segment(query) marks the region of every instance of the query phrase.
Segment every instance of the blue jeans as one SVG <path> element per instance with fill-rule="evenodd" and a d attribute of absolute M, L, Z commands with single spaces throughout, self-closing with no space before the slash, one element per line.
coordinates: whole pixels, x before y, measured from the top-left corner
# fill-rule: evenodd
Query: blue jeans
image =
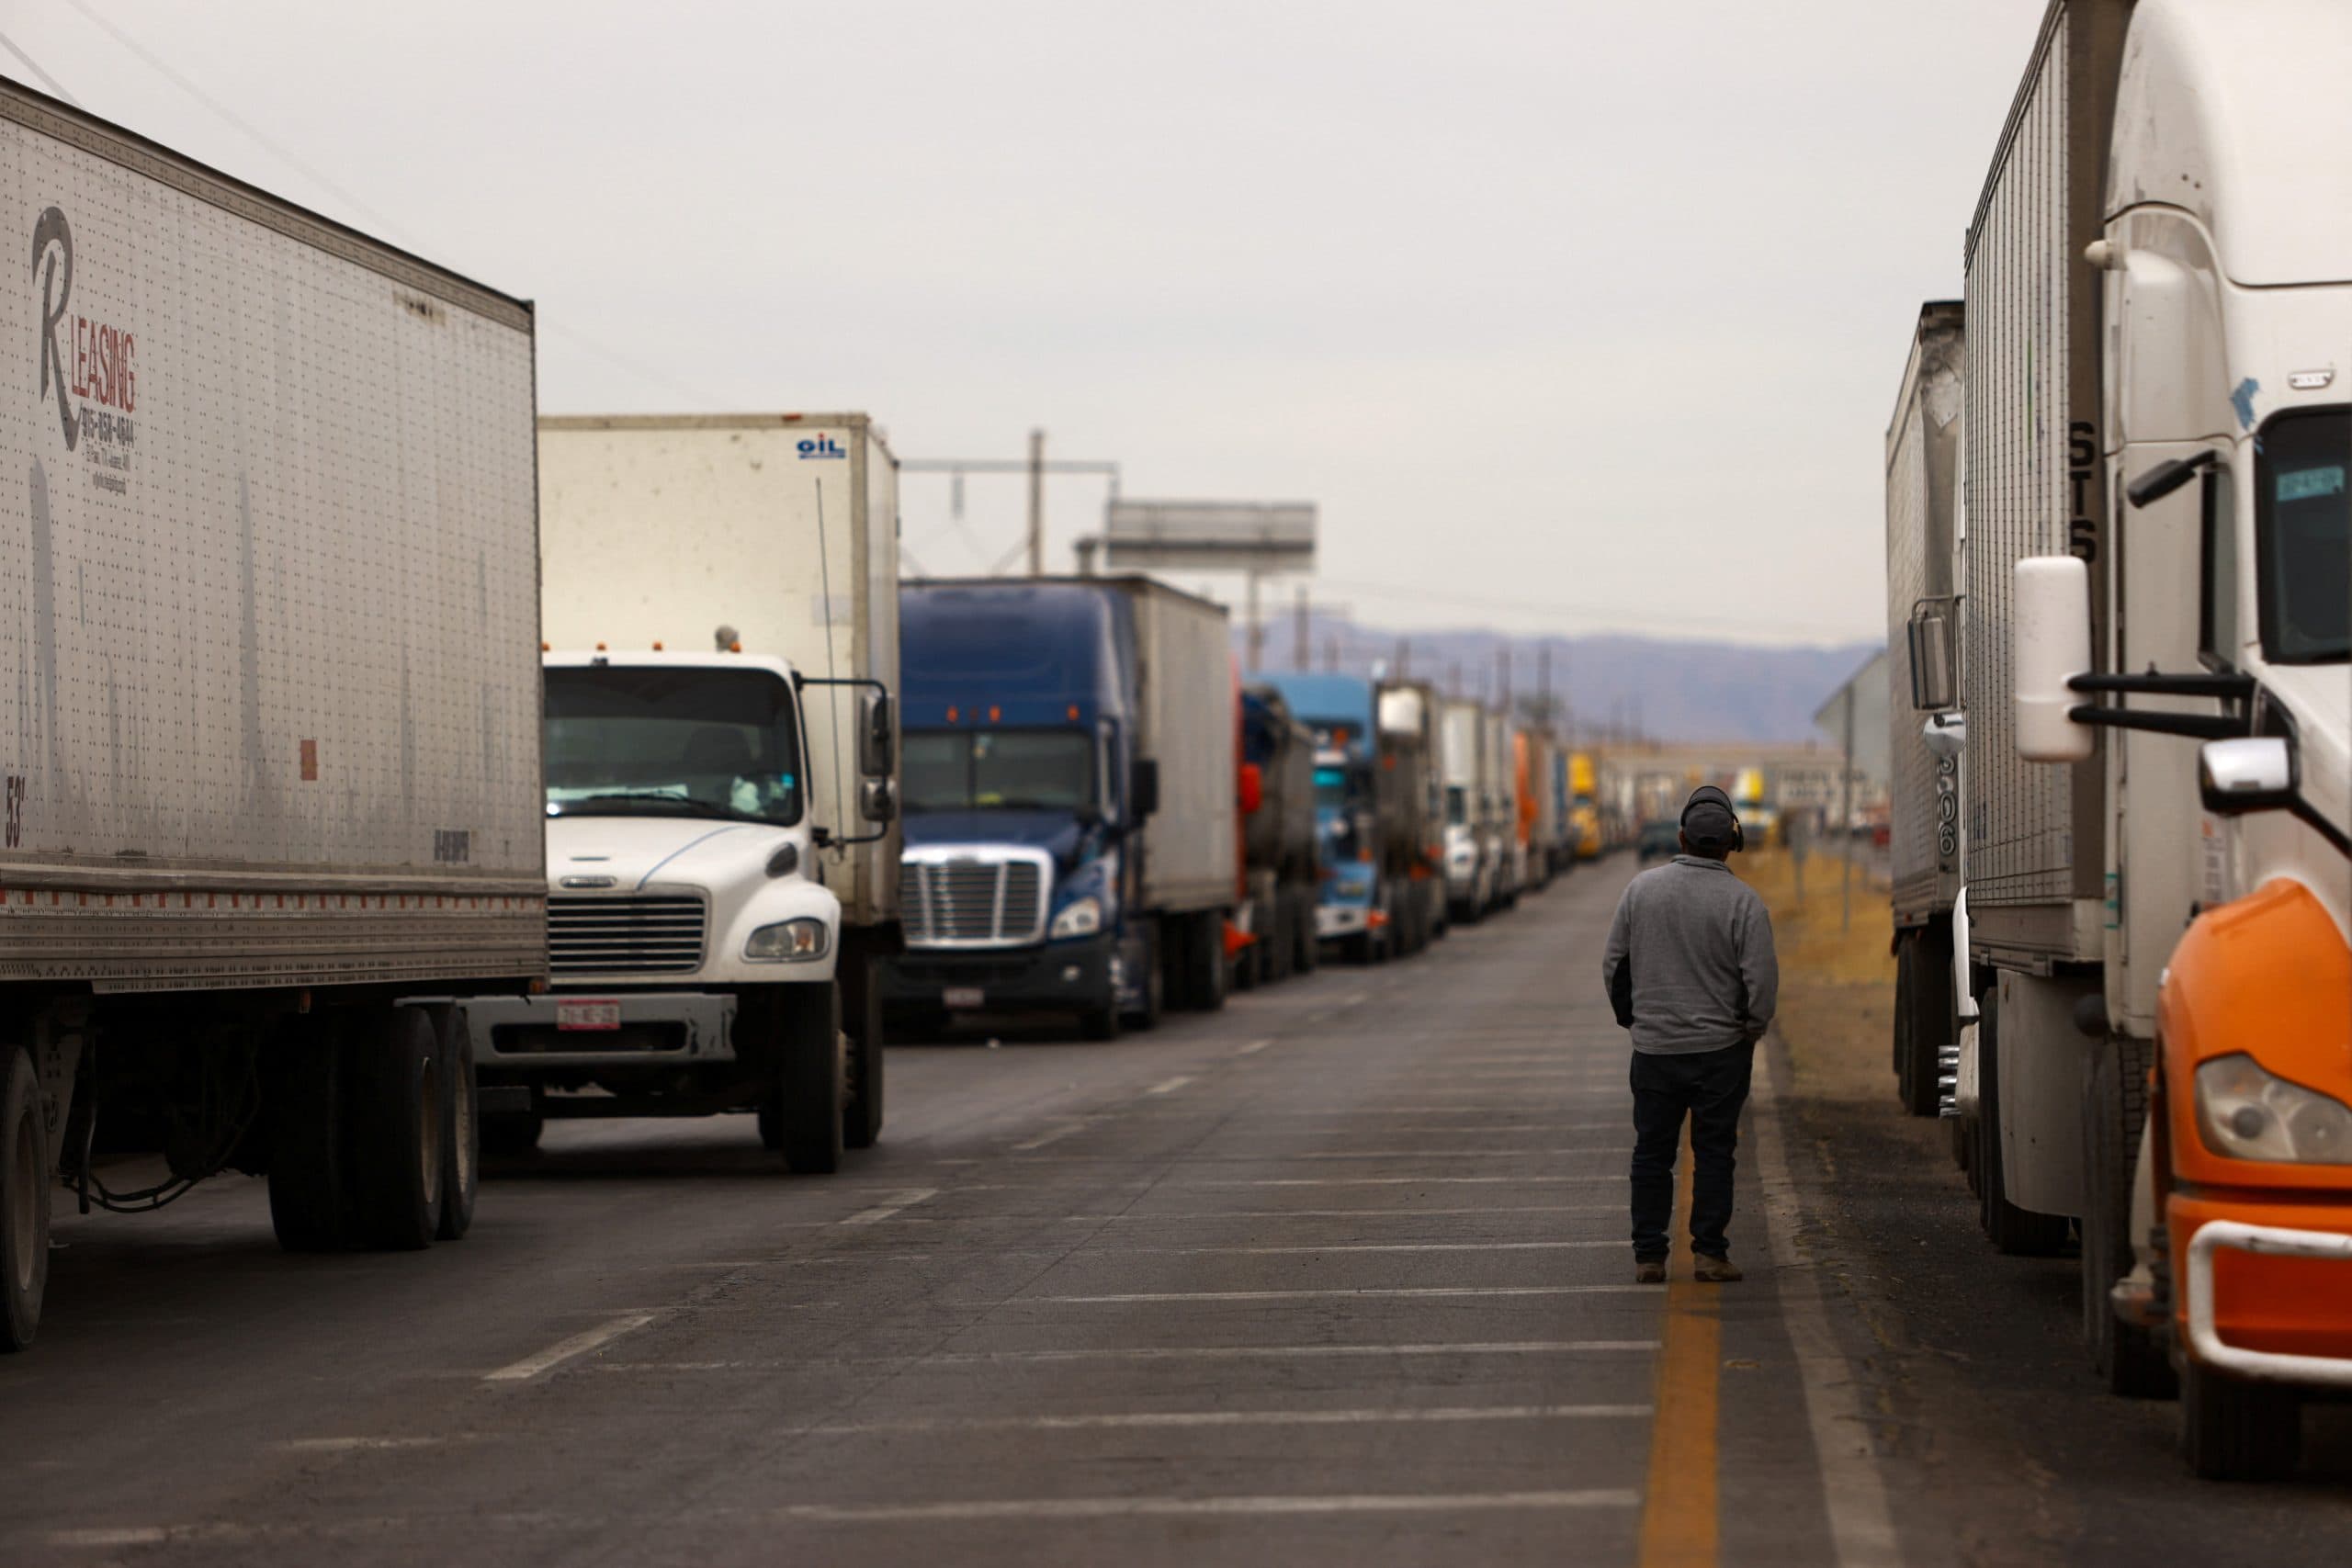
<path fill-rule="evenodd" d="M 1751 1042 L 1713 1051 L 1677 1055 L 1634 1052 L 1631 1068 L 1635 1140 L 1630 1176 L 1634 1251 L 1638 1261 L 1665 1260 L 1670 1249 L 1675 1165 L 1685 1113 L 1690 1115 L 1695 1172 L 1690 1233 L 1693 1253 L 1721 1259 L 1729 1256 L 1725 1231 L 1732 1216 L 1737 1124 L 1748 1092 L 1755 1046 Z"/>

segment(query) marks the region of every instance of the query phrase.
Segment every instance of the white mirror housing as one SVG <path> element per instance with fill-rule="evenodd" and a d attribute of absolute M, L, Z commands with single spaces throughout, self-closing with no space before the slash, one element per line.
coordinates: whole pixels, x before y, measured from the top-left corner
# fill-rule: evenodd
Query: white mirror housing
<path fill-rule="evenodd" d="M 2097 739 L 2092 728 L 2073 721 L 2071 711 L 2086 698 L 2070 689 L 2069 681 L 2092 670 L 2088 568 L 2078 557 L 2022 558 L 2015 565 L 2013 603 L 2014 709 L 2017 752 L 2027 761 L 2044 762 L 2081 762 L 2092 756 Z"/>
<path fill-rule="evenodd" d="M 2296 764 L 2290 742 L 2280 735 L 2210 740 L 2201 747 L 2199 769 L 2200 794 L 2205 809 L 2222 815 L 2290 807 L 2297 795 Z"/>

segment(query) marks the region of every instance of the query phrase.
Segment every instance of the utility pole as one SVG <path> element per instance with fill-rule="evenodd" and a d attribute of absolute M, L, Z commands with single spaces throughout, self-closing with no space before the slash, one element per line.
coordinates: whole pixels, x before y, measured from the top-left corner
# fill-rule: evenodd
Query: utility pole
<path fill-rule="evenodd" d="M 1325 672 L 1336 672 L 1339 667 L 1339 638 L 1336 633 L 1327 633 L 1325 643 Z"/>
<path fill-rule="evenodd" d="M 1247 669 L 1253 672 L 1261 668 L 1263 629 L 1260 610 L 1261 573 L 1250 571 L 1246 574 L 1246 615 L 1248 657 Z"/>
<path fill-rule="evenodd" d="M 1408 637 L 1400 637 L 1397 641 L 1395 664 L 1396 680 L 1403 681 L 1409 677 L 1409 659 L 1410 646 Z"/>
<path fill-rule="evenodd" d="M 1550 642 L 1546 639 L 1538 643 L 1538 704 L 1541 721 L 1549 728 L 1554 717 L 1551 681 L 1551 654 Z"/>
<path fill-rule="evenodd" d="M 1496 657 L 1497 705 L 1507 719 L 1510 716 L 1511 691 L 1511 649 L 1507 640 L 1497 646 Z"/>
<path fill-rule="evenodd" d="M 1450 695 L 1458 700 L 1464 695 L 1461 663 L 1457 660 L 1450 663 L 1448 683 Z"/>
<path fill-rule="evenodd" d="M 1853 786 L 1854 686 L 1850 680 L 1846 686 L 1843 722 L 1843 800 L 1840 827 L 1842 841 L 1840 847 L 1842 891 L 1841 931 L 1850 931 L 1852 867 L 1855 850 L 1851 829 L 1851 812 Z"/>
<path fill-rule="evenodd" d="M 1306 671 L 1311 667 L 1311 641 L 1308 589 L 1302 583 L 1295 591 L 1293 666 L 1295 671 Z"/>
<path fill-rule="evenodd" d="M 1042 428 L 1034 428 L 1030 434 L 1028 470 L 1028 521 L 1027 549 L 1029 574 L 1032 578 L 1043 577 L 1044 538 L 1044 453 L 1046 434 Z"/>

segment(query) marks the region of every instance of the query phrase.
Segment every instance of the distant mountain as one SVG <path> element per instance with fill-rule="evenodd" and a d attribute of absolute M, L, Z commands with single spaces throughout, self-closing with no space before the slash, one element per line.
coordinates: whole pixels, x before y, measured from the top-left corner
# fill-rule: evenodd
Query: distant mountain
<path fill-rule="evenodd" d="M 1789 648 L 1611 635 L 1578 637 L 1522 637 L 1474 630 L 1395 633 L 1318 614 L 1310 618 L 1306 638 L 1312 668 L 1366 672 L 1379 665 L 1467 695 L 1491 698 L 1506 688 L 1522 710 L 1544 688 L 1547 658 L 1550 690 L 1579 733 L 1641 736 L 1668 741 L 1800 742 L 1818 738 L 1811 721 L 1815 710 L 1880 648 L 1877 643 Z M 1263 632 L 1261 667 L 1274 671 L 1296 668 L 1297 626 L 1287 615 L 1270 620 Z M 1247 628 L 1236 625 L 1234 650 L 1248 664 Z"/>

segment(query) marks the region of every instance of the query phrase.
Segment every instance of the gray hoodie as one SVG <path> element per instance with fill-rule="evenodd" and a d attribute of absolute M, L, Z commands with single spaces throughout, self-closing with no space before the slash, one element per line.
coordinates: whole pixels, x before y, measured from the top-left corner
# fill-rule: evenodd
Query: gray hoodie
<path fill-rule="evenodd" d="M 1775 1013 L 1779 975 L 1769 918 L 1759 897 L 1719 861 L 1681 853 L 1667 865 L 1640 874 L 1628 885 L 1616 909 L 1606 948 L 1602 975 L 1623 1025 L 1629 1025 L 1635 1051 L 1665 1055 L 1711 1051 L 1760 1039 Z"/>

